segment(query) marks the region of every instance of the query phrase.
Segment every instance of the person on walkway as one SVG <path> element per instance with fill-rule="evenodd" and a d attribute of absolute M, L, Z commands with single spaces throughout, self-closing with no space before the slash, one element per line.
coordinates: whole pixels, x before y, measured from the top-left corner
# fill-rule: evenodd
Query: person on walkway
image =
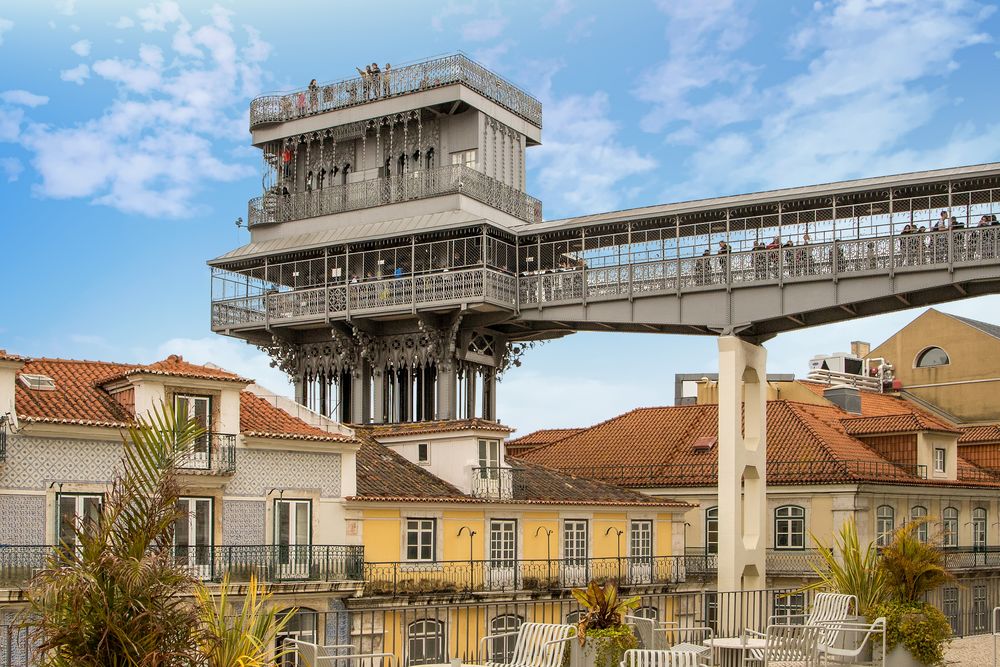
<path fill-rule="evenodd" d="M 374 99 L 379 98 L 381 78 L 381 71 L 377 63 L 373 62 L 369 68 L 369 72 L 372 94 L 372 98 Z"/>
<path fill-rule="evenodd" d="M 388 97 L 391 93 L 391 67 L 390 63 L 386 63 L 382 75 L 382 84 L 383 96 Z"/>
<path fill-rule="evenodd" d="M 318 109 L 318 97 L 319 99 L 317 79 L 313 78 L 308 85 L 309 103 L 309 111 L 315 113 Z"/>
<path fill-rule="evenodd" d="M 719 242 L 717 253 L 719 257 L 718 259 L 721 277 L 721 282 L 728 282 L 728 260 L 731 249 L 730 245 L 725 240 Z"/>
<path fill-rule="evenodd" d="M 370 93 L 372 75 L 371 70 L 371 66 L 369 65 L 363 70 L 357 66 L 356 68 L 362 80 L 362 100 L 368 100 Z"/>

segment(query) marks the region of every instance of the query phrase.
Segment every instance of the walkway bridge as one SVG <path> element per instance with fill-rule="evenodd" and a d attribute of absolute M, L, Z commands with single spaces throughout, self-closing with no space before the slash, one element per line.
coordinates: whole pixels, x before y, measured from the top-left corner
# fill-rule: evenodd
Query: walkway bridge
<path fill-rule="evenodd" d="M 513 339 L 549 338 L 580 330 L 733 335 L 758 341 L 787 330 L 1000 291 L 1000 164 L 989 164 L 672 204 L 503 228 L 479 220 L 441 215 L 401 220 L 391 238 L 377 239 L 367 230 L 346 228 L 312 239 L 292 237 L 282 243 L 295 251 L 282 258 L 280 242 L 252 243 L 214 261 L 213 329 L 230 333 L 304 329 L 357 318 L 389 320 L 458 310 Z"/>

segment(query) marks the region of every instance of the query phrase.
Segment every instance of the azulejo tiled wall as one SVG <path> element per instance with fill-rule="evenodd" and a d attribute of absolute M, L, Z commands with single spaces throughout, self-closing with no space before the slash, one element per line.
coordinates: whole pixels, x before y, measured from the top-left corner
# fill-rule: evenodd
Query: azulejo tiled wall
<path fill-rule="evenodd" d="M 15 545 L 41 545 L 46 544 L 45 530 L 45 495 L 24 495 L 2 494 L 0 498 L 0 543 Z"/>
<path fill-rule="evenodd" d="M 258 545 L 267 543 L 265 532 L 265 501 L 236 500 L 224 499 L 222 505 L 223 544 L 227 546 L 248 545 Z"/>
<path fill-rule="evenodd" d="M 7 459 L 0 467 L 0 488 L 17 489 L 47 489 L 51 482 L 94 482 L 101 483 L 109 481 L 123 453 L 121 442 L 74 439 L 30 437 L 15 435 L 8 440 Z"/>
<path fill-rule="evenodd" d="M 236 471 L 226 487 L 226 495 L 239 496 L 263 496 L 273 488 L 292 488 L 319 489 L 323 497 L 339 497 L 341 486 L 341 455 L 334 453 L 277 451 L 240 448 L 237 452 Z"/>

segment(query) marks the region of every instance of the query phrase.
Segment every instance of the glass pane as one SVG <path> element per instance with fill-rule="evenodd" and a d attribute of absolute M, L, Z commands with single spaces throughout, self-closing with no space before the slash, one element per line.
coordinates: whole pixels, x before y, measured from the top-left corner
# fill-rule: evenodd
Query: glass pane
<path fill-rule="evenodd" d="M 82 526 L 86 529 L 90 529 L 96 524 L 99 519 L 101 502 L 101 497 L 97 496 L 83 497 Z"/>
<path fill-rule="evenodd" d="M 76 497 L 64 495 L 59 498 L 59 541 L 68 545 L 75 545 L 76 541 L 75 518 L 76 520 Z"/>
<path fill-rule="evenodd" d="M 275 507 L 276 513 L 275 523 L 276 537 L 275 542 L 280 545 L 289 545 L 290 529 L 289 503 L 278 500 Z"/>
<path fill-rule="evenodd" d="M 310 504 L 305 502 L 297 503 L 296 522 L 295 544 L 304 545 L 309 545 L 310 523 Z"/>
<path fill-rule="evenodd" d="M 178 517 L 175 523 L 174 543 L 179 547 L 186 547 L 191 543 L 189 531 L 190 525 L 190 513 L 189 503 L 187 499 L 182 499 L 177 502 L 178 511 L 185 513 Z"/>

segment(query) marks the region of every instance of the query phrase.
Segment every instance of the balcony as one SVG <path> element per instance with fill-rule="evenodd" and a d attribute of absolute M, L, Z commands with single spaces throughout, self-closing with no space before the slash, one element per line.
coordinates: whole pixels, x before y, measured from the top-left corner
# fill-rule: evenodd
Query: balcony
<path fill-rule="evenodd" d="M 623 586 L 670 585 L 684 581 L 684 558 L 671 556 L 635 558 L 630 557 L 612 558 L 554 559 L 492 561 L 484 560 L 417 562 L 370 562 L 365 564 L 366 593 L 374 595 L 396 595 L 432 593 L 518 591 L 535 591 L 554 590 L 586 586 L 591 579 L 613 581 Z"/>
<path fill-rule="evenodd" d="M 328 318 L 345 318 L 350 314 L 367 313 L 411 312 L 414 308 L 467 303 L 471 300 L 487 301 L 505 308 L 514 309 L 516 296 L 516 278 L 512 275 L 488 268 L 479 268 L 436 274 L 427 274 L 328 286 L 215 300 L 212 305 L 212 324 L 214 331 L 247 326 L 267 326 L 279 322 L 286 324 L 308 321 L 316 322 Z"/>
<path fill-rule="evenodd" d="M 250 545 L 246 546 L 174 546 L 173 551 L 177 563 L 186 567 L 195 578 L 205 581 L 220 581 L 227 572 L 234 583 L 245 582 L 254 574 L 261 583 L 360 581 L 364 572 L 364 553 L 361 545 L 310 545 L 306 546 Z M 20 586 L 47 565 L 47 557 L 58 547 L 27 545 L 0 545 L 0 586 Z"/>
<path fill-rule="evenodd" d="M 283 195 L 275 189 L 248 202 L 248 226 L 252 227 L 333 214 L 449 194 L 463 194 L 494 208 L 529 223 L 542 221 L 542 206 L 539 200 L 465 165 L 449 165 L 386 178 L 372 179 Z"/>
<path fill-rule="evenodd" d="M 199 472 L 205 474 L 230 475 L 234 473 L 236 468 L 236 435 L 211 432 L 199 436 L 191 447 L 189 451 L 182 455 L 177 466 L 183 472 Z"/>
<path fill-rule="evenodd" d="M 816 575 L 813 567 L 822 568 L 825 564 L 819 549 L 786 550 L 768 549 L 766 553 L 766 572 L 768 576 L 811 577 Z M 686 549 L 685 562 L 685 570 L 688 575 L 715 578 L 718 567 L 718 555 L 706 553 L 703 547 Z"/>
<path fill-rule="evenodd" d="M 542 107 L 539 101 L 462 54 L 456 54 L 396 68 L 382 74 L 380 81 L 371 86 L 359 77 L 322 85 L 313 91 L 302 89 L 288 93 L 258 97 L 250 103 L 250 129 L 359 105 L 378 100 L 392 98 L 461 83 L 539 128 L 542 126 Z"/>
<path fill-rule="evenodd" d="M 519 476 L 519 470 L 513 468 L 491 467 L 476 467 L 472 469 L 471 493 L 473 497 L 499 501 L 512 501 L 518 496 L 523 497 L 524 485 Z"/>

